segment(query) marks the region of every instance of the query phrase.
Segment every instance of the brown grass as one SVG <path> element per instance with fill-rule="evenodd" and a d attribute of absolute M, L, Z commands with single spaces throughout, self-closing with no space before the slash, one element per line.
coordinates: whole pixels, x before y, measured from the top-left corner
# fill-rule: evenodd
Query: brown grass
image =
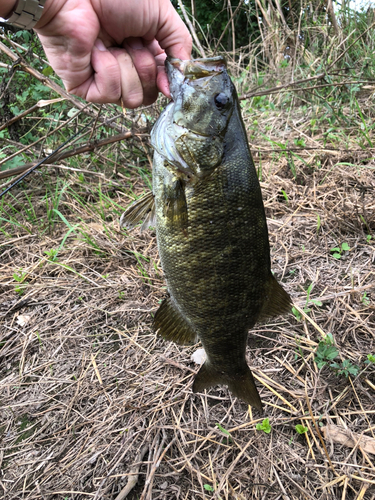
<path fill-rule="evenodd" d="M 375 266 L 375 165 L 373 149 L 358 150 L 356 130 L 345 132 L 349 147 L 331 143 L 323 147 L 323 128 L 313 136 L 305 127 L 304 116 L 297 105 L 304 95 L 296 92 L 296 106 L 284 113 L 274 112 L 259 116 L 255 134 L 251 116 L 245 108 L 245 122 L 260 175 L 269 226 L 274 271 L 294 299 L 300 319 L 291 314 L 255 328 L 249 333 L 248 358 L 265 406 L 263 417 L 219 386 L 203 394 L 192 394 L 191 385 L 198 368 L 190 359 L 197 346 L 184 348 L 159 339 L 151 329 L 152 316 L 166 292 L 153 232 L 121 233 L 117 224 L 121 210 L 146 187 L 138 172 L 146 169 L 152 154 L 146 140 L 137 138 L 80 156 L 75 165 L 62 159 L 57 167 L 47 166 L 12 191 L 1 208 L 0 257 L 0 491 L 5 500 L 99 499 L 164 500 L 226 499 L 237 500 L 375 500 L 375 457 L 357 445 L 354 449 L 326 439 L 321 427 L 332 423 L 355 434 L 375 438 L 375 364 L 366 364 L 367 354 L 375 354 L 374 280 Z M 318 344 L 331 332 L 342 359 L 359 366 L 358 376 L 338 376 L 328 365 L 319 370 L 315 361 Z M 278 144 L 303 137 L 307 148 L 298 152 L 300 160 L 284 152 L 275 153 L 262 133 Z M 113 123 L 116 134 L 130 127 L 131 114 Z M 346 243 L 351 247 L 338 259 L 333 258 L 331 249 Z M 267 416 L 273 429 L 269 434 L 255 428 Z M 55 214 L 50 213 L 56 190 L 60 198 Z M 302 436 L 296 432 L 297 423 L 308 428 Z M 50 250 L 60 250 L 54 262 Z M 100 119 L 110 114 L 106 106 Z M 18 144 L 9 140 L 4 147 Z M 90 107 L 90 116 L 98 111 Z"/>
<path fill-rule="evenodd" d="M 249 358 L 272 428 L 270 435 L 255 429 L 262 417 L 220 387 L 200 396 L 190 392 L 196 366 L 189 359 L 196 347 L 182 348 L 157 338 L 151 329 L 151 317 L 164 293 L 154 233 L 120 233 L 110 205 L 105 210 L 108 222 L 83 209 L 68 192 L 59 206 L 72 225 L 81 219 L 80 229 L 92 239 L 96 249 L 79 234 L 71 233 L 54 263 L 44 253 L 59 246 L 68 228 L 61 224 L 43 237 L 25 220 L 29 233 L 24 230 L 14 231 L 12 239 L 1 243 L 1 390 L 1 484 L 6 499 L 94 498 L 116 499 L 133 473 L 139 479 L 127 499 L 198 499 L 202 498 L 243 499 L 339 499 L 375 498 L 374 456 L 324 441 L 319 425 L 333 423 L 358 433 L 374 437 L 374 365 L 364 366 L 367 354 L 374 353 L 374 272 L 375 252 L 373 240 L 367 241 L 361 213 L 372 231 L 375 227 L 373 162 L 362 168 L 360 157 L 353 167 L 335 166 L 340 158 L 328 154 L 320 171 L 301 171 L 299 184 L 292 178 L 287 162 L 262 159 L 262 185 L 269 224 L 274 270 L 301 309 L 305 306 L 307 286 L 314 284 L 309 298 L 322 300 L 322 307 L 312 306 L 307 318 L 297 322 L 292 314 L 256 328 L 249 335 Z M 358 377 L 337 377 L 330 368 L 317 369 L 313 354 L 323 335 L 332 332 L 342 357 L 362 367 Z M 339 261 L 333 258 L 329 250 L 345 241 L 351 248 Z M 25 275 L 23 296 L 17 293 L 13 273 L 21 268 Z M 25 193 L 38 189 L 35 177 L 24 191 L 14 192 L 19 204 L 25 203 Z M 150 259 L 142 261 L 149 278 L 142 277 L 133 251 Z M 81 190 L 74 172 L 66 178 L 73 188 Z M 309 429 L 305 435 L 296 434 L 295 425 L 301 423 Z M 125 207 L 128 201 L 116 192 L 112 199 Z M 364 291 L 371 302 L 362 302 Z M 38 213 L 41 217 L 45 208 L 41 203 Z M 317 233 L 317 215 L 322 222 Z M 222 433 L 217 422 L 230 434 Z"/>

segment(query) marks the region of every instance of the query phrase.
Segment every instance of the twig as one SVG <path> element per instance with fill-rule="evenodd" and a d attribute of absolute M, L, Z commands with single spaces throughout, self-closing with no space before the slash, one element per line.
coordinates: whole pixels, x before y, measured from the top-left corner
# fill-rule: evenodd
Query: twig
<path fill-rule="evenodd" d="M 365 34 L 375 25 L 375 22 L 374 22 L 363 32 L 358 36 L 352 44 L 348 46 L 342 54 L 335 59 L 327 69 L 327 72 L 341 59 L 356 42 Z"/>
<path fill-rule="evenodd" d="M 138 454 L 135 460 L 135 464 L 130 470 L 130 474 L 126 485 L 117 496 L 114 500 L 124 500 L 135 486 L 137 484 L 139 476 L 139 471 L 142 464 L 142 461 L 149 447 L 149 444 L 145 444 L 141 449 Z"/>
<path fill-rule="evenodd" d="M 296 89 L 291 89 L 297 92 L 300 91 L 314 90 L 318 88 L 323 88 L 331 86 L 337 87 L 347 85 L 370 84 L 374 84 L 375 81 L 371 80 L 364 81 L 360 80 L 361 81 L 350 81 L 338 82 L 332 83 L 332 82 L 324 84 L 308 87 L 304 87 Z M 239 100 L 243 100 L 252 97 L 267 95 L 270 95 L 279 92 L 285 92 L 289 90 L 289 87 L 299 83 L 303 83 L 302 79 L 302 81 L 292 82 L 283 86 L 275 87 L 264 91 L 251 93 L 246 94 L 242 96 L 239 96 Z"/>
<path fill-rule="evenodd" d="M 75 148 L 60 154 L 53 155 L 49 160 L 50 163 L 60 161 L 67 158 L 95 150 L 106 145 L 110 144 L 134 137 L 135 138 L 139 138 L 143 136 L 143 134 L 135 134 L 132 132 L 128 131 L 111 137 L 108 137 L 100 141 L 93 141 L 93 142 L 80 147 Z M 34 167 L 37 162 L 30 162 L 32 163 L 27 163 L 18 167 L 0 172 L 0 179 L 7 178 L 24 172 Z"/>
<path fill-rule="evenodd" d="M 0 160 L 0 166 L 11 159 L 34 146 L 40 142 L 45 140 L 48 137 L 59 130 L 64 127 L 78 116 L 81 112 L 81 111 L 76 112 L 73 116 L 53 130 L 48 134 L 38 139 L 32 143 L 26 146 L 14 153 L 2 160 Z M 52 153 L 49 157 L 53 156 L 53 154 Z"/>
<path fill-rule="evenodd" d="M 308 408 L 311 418 L 318 436 L 323 448 L 329 464 L 333 472 L 337 475 L 337 474 L 329 456 L 329 454 L 318 426 L 314 417 L 311 406 L 309 398 L 307 392 L 307 387 L 305 384 L 305 395 Z"/>
<path fill-rule="evenodd" d="M 271 93 L 297 85 L 311 81 L 321 79 L 325 77 L 327 73 L 321 73 L 317 75 L 316 76 L 303 79 L 293 82 L 275 87 L 271 88 L 263 92 L 270 93 Z M 246 99 L 250 97 L 261 95 L 265 95 L 264 93 L 259 92 L 255 93 L 252 93 L 246 94 L 238 98 L 241 100 Z"/>
<path fill-rule="evenodd" d="M 223 31 L 218 41 L 214 50 L 213 55 L 215 55 L 217 51 L 223 37 L 226 31 L 236 15 L 242 4 L 244 0 L 241 0 L 238 5 L 228 22 Z"/>
<path fill-rule="evenodd" d="M 181 0 L 178 0 L 178 3 L 181 10 L 183 14 L 186 24 L 187 24 L 192 36 L 199 51 L 201 55 L 201 57 L 205 58 L 206 56 L 205 52 L 199 40 L 195 30 L 187 14 L 184 6 Z"/>
<path fill-rule="evenodd" d="M 147 493 L 150 493 L 152 486 L 153 479 L 157 469 L 159 468 L 160 464 L 169 448 L 170 448 L 177 438 L 175 436 L 165 448 L 161 454 L 162 449 L 166 440 L 166 436 L 163 428 L 163 438 L 159 448 L 157 451 L 151 471 L 146 481 L 144 490 L 139 500 L 145 500 L 152 497 Z"/>

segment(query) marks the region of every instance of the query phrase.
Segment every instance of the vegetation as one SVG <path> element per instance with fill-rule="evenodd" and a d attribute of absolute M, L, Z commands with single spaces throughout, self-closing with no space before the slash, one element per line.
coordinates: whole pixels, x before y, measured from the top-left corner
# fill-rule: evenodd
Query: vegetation
<path fill-rule="evenodd" d="M 151 187 L 152 152 L 148 132 L 167 100 L 162 97 L 156 105 L 126 112 L 113 105 L 88 105 L 66 93 L 45 58 L 37 37 L 27 31 L 0 31 L 0 194 L 39 161 L 70 139 L 57 153 L 0 198 L 0 440 L 1 484 L 5 496 L 14 499 L 66 498 L 80 500 L 90 497 L 119 499 L 129 477 L 137 479 L 128 498 L 231 498 L 235 499 L 318 498 L 372 498 L 374 480 L 371 453 L 326 439 L 323 428 L 332 423 L 356 435 L 373 438 L 375 371 L 374 338 L 375 189 L 374 164 L 375 21 L 373 9 L 354 12 L 345 1 L 335 13 L 320 2 L 188 0 L 175 3 L 183 19 L 189 15 L 196 37 L 194 55 L 224 53 L 239 95 L 244 121 L 263 193 L 269 225 L 273 270 L 295 301 L 294 313 L 256 327 L 250 331 L 248 359 L 266 409 L 261 417 L 220 386 L 196 397 L 191 394 L 192 373 L 198 369 L 189 359 L 196 347 L 180 347 L 157 338 L 151 328 L 152 316 L 166 292 L 153 231 L 120 232 L 118 222 L 125 207 Z"/>

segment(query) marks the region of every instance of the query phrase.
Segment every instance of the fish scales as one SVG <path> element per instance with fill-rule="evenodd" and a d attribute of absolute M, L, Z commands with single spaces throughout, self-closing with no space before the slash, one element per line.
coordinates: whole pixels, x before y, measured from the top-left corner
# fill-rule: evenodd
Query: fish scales
<path fill-rule="evenodd" d="M 272 276 L 267 226 L 260 187 L 249 148 L 235 89 L 226 71 L 223 58 L 187 61 L 172 60 L 166 64 L 174 101 L 164 111 L 152 132 L 152 143 L 155 148 L 153 171 L 153 200 L 150 196 L 150 212 L 155 212 L 158 248 L 169 294 L 155 315 L 154 326 L 164 338 L 181 343 L 194 342 L 197 336 L 201 341 L 208 358 L 195 379 L 193 390 L 199 391 L 216 384 L 226 384 L 234 394 L 255 407 L 263 408 L 250 370 L 246 362 L 246 348 L 248 331 L 259 320 L 290 310 L 290 297 Z M 133 210 L 131 206 L 121 219 L 124 226 Z"/>

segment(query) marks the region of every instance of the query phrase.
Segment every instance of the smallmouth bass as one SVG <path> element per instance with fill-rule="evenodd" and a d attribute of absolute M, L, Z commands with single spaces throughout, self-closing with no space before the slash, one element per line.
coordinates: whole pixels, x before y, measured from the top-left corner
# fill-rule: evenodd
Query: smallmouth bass
<path fill-rule="evenodd" d="M 267 226 L 260 187 L 248 144 L 235 88 L 227 73 L 225 61 L 222 57 L 184 61 L 177 59 L 167 59 L 166 66 L 173 101 L 163 111 L 151 132 L 151 143 L 155 150 L 153 168 L 153 190 L 128 208 L 121 218 L 120 225 L 129 229 L 142 220 L 144 225 L 155 225 L 160 257 L 167 284 L 169 296 L 163 301 L 154 318 L 154 328 L 164 338 L 180 344 L 194 343 L 199 337 L 208 356 L 194 380 L 193 391 L 198 392 L 217 384 L 227 385 L 233 394 L 249 404 L 261 410 L 262 404 L 246 359 L 246 347 L 248 331 L 256 322 L 290 311 L 292 299 L 272 275 Z"/>

